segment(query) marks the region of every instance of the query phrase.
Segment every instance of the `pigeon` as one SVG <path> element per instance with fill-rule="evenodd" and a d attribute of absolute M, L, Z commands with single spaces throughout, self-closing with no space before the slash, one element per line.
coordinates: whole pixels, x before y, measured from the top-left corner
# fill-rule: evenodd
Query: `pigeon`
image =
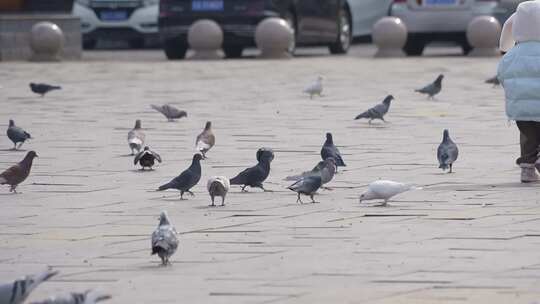
<path fill-rule="evenodd" d="M 337 147 L 334 145 L 333 140 L 332 134 L 328 132 L 327 134 L 326 132 L 326 140 L 322 147 L 321 151 L 320 153 L 323 160 L 324 160 L 330 157 L 334 159 L 336 164 L 336 166 L 346 166 Z"/>
<path fill-rule="evenodd" d="M 314 95 L 318 95 L 320 98 L 323 90 L 323 86 L 322 82 L 323 78 L 322 76 L 318 76 L 314 83 L 311 84 L 306 87 L 303 92 L 310 95 L 310 99 L 312 99 Z"/>
<path fill-rule="evenodd" d="M 14 165 L 6 170 L 0 174 L 0 185 L 6 184 L 10 185 L 10 192 L 17 193 L 16 188 L 19 184 L 23 182 L 28 176 L 30 172 L 34 158 L 38 156 L 35 151 L 29 151 L 26 155 L 22 161 Z"/>
<path fill-rule="evenodd" d="M 387 180 L 379 180 L 373 182 L 369 184 L 367 191 L 360 195 L 359 201 L 361 202 L 365 200 L 382 199 L 383 201 L 382 206 L 386 206 L 389 199 L 394 196 L 401 193 L 411 190 L 416 190 L 421 188 L 411 185 L 393 181 Z"/>
<path fill-rule="evenodd" d="M 167 118 L 170 122 L 175 120 L 176 119 L 180 119 L 183 117 L 187 117 L 187 112 L 180 110 L 173 106 L 166 104 L 161 106 L 155 105 L 151 105 L 152 108 L 161 113 Z"/>
<path fill-rule="evenodd" d="M 457 160 L 459 151 L 457 146 L 452 140 L 449 135 L 449 132 L 446 128 L 443 132 L 443 139 L 437 150 L 437 156 L 440 166 L 439 166 L 443 171 L 449 168 L 449 173 L 452 173 L 452 169 L 453 163 Z"/>
<path fill-rule="evenodd" d="M 147 166 L 151 171 L 156 159 L 160 164 L 162 161 L 160 155 L 153 151 L 147 146 L 145 146 L 144 150 L 140 152 L 135 156 L 134 161 L 134 165 L 140 164 L 143 171 Z"/>
<path fill-rule="evenodd" d="M 211 127 L 212 127 L 211 121 L 207 121 L 204 130 L 197 136 L 196 141 L 196 150 L 199 151 L 202 155 L 203 159 L 206 159 L 206 152 L 207 152 L 214 146 L 215 142 L 215 136 L 212 131 Z"/>
<path fill-rule="evenodd" d="M 316 203 L 313 197 L 315 193 L 322 185 L 322 180 L 320 175 L 315 174 L 313 175 L 309 175 L 302 178 L 287 188 L 297 193 L 297 202 L 303 203 L 300 197 L 301 193 L 302 194 L 310 196 L 312 203 Z"/>
<path fill-rule="evenodd" d="M 15 150 L 20 149 L 23 144 L 27 139 L 31 139 L 31 135 L 27 132 L 21 128 L 16 126 L 13 120 L 9 119 L 9 126 L 6 133 L 9 139 L 14 143 L 14 147 L 13 150 Z M 18 147 L 17 148 L 17 143 L 20 143 Z"/>
<path fill-rule="evenodd" d="M 41 97 L 44 97 L 44 95 L 53 90 L 60 90 L 61 88 L 60 86 L 48 85 L 49 84 L 39 83 L 31 83 L 29 84 L 32 91 L 33 92 L 37 94 L 41 95 Z"/>
<path fill-rule="evenodd" d="M 23 278 L 10 283 L 0 284 L 0 304 L 22 304 L 33 290 L 43 282 L 48 280 L 52 277 L 58 274 L 58 272 L 51 269 L 47 269 L 47 270 L 39 274 L 31 276 L 27 276 Z"/>
<path fill-rule="evenodd" d="M 223 176 L 214 176 L 209 179 L 207 183 L 207 188 L 212 201 L 212 202 L 211 206 L 215 206 L 214 200 L 216 196 L 220 196 L 222 199 L 221 207 L 225 205 L 224 201 L 227 194 L 230 188 L 230 183 L 229 179 Z"/>
<path fill-rule="evenodd" d="M 266 148 L 262 148 L 257 151 L 257 159 L 258 163 L 254 166 L 246 169 L 230 180 L 230 185 L 243 185 L 241 191 L 246 192 L 245 188 L 248 186 L 261 188 L 264 191 L 268 191 L 264 188 L 262 183 L 266 180 L 270 172 L 270 164 L 274 158 L 274 154 L 272 150 Z"/>
<path fill-rule="evenodd" d="M 94 304 L 106 300 L 111 299 L 110 295 L 101 294 L 88 289 L 87 291 L 83 292 L 75 292 L 63 295 L 56 296 L 52 296 L 43 301 L 36 302 L 32 302 L 29 304 Z"/>
<path fill-rule="evenodd" d="M 490 78 L 484 81 L 486 82 L 484 83 L 491 84 L 494 86 L 492 87 L 496 87 L 500 85 L 500 82 L 498 78 L 496 77 L 498 76 L 495 76 Z"/>
<path fill-rule="evenodd" d="M 134 128 L 128 132 L 128 143 L 131 150 L 131 155 L 135 155 L 135 150 L 136 150 L 138 154 L 141 150 L 144 144 L 145 140 L 145 134 L 142 130 L 141 124 L 141 120 L 137 119 Z"/>
<path fill-rule="evenodd" d="M 193 196 L 195 195 L 189 190 L 193 187 L 198 183 L 201 177 L 201 168 L 200 161 L 202 158 L 201 154 L 196 153 L 198 154 L 194 154 L 191 166 L 176 177 L 168 183 L 163 185 L 158 188 L 158 191 L 163 191 L 169 189 L 176 189 L 181 192 L 180 199 L 183 200 L 183 195 L 186 191 Z"/>
<path fill-rule="evenodd" d="M 385 119 L 384 121 L 384 116 L 388 111 L 390 107 L 391 101 L 395 98 L 391 95 L 388 95 L 381 103 L 356 116 L 355 119 L 356 120 L 360 119 L 365 118 L 369 119 L 369 124 L 371 124 L 372 120 L 377 119 L 379 119 L 386 123 Z"/>
<path fill-rule="evenodd" d="M 442 86 L 442 81 L 444 77 L 444 75 L 440 74 L 434 82 L 420 89 L 415 90 L 415 92 L 418 92 L 423 94 L 427 94 L 429 99 L 430 97 L 432 100 L 434 96 L 441 92 Z"/>
<path fill-rule="evenodd" d="M 321 176 L 321 181 L 322 185 L 326 184 L 332 180 L 336 171 L 336 167 L 335 158 L 330 157 L 320 162 L 310 171 L 304 172 L 302 174 L 294 176 L 289 176 L 284 179 L 287 180 L 297 181 L 308 176 L 317 175 Z"/>
<path fill-rule="evenodd" d="M 163 266 L 169 264 L 169 259 L 177 250 L 179 241 L 178 241 L 176 229 L 174 227 L 170 222 L 166 211 L 161 211 L 159 220 L 160 220 L 158 227 L 157 227 L 152 234 L 151 241 L 152 251 L 152 255 L 156 254 L 160 257 Z"/>

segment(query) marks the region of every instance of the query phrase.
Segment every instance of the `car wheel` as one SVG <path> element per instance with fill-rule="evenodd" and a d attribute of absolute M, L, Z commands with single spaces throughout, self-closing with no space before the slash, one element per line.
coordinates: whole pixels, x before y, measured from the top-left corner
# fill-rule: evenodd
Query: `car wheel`
<path fill-rule="evenodd" d="M 177 40 L 168 40 L 164 41 L 163 46 L 164 51 L 168 59 L 173 60 L 184 59 L 186 55 L 188 47 L 187 46 L 186 42 L 179 39 L 175 39 Z"/>
<path fill-rule="evenodd" d="M 93 39 L 88 39 L 90 40 L 83 40 L 83 49 L 93 49 L 95 48 L 97 44 L 97 40 Z"/>
<path fill-rule="evenodd" d="M 464 55 L 468 55 L 471 52 L 473 48 L 468 42 L 469 41 L 465 41 L 460 44 Z"/>
<path fill-rule="evenodd" d="M 421 56 L 425 47 L 425 41 L 415 38 L 409 36 L 405 45 L 403 49 L 407 56 Z"/>
<path fill-rule="evenodd" d="M 225 54 L 226 58 L 240 58 L 242 57 L 243 49 L 245 49 L 241 46 L 223 46 L 223 51 Z"/>
<path fill-rule="evenodd" d="M 136 38 L 128 40 L 128 44 L 130 48 L 135 49 L 141 49 L 144 47 L 145 43 L 144 39 L 142 38 Z"/>
<path fill-rule="evenodd" d="M 296 18 L 294 14 L 290 11 L 285 14 L 284 18 L 289 24 L 293 32 L 293 38 L 288 48 L 288 53 L 292 55 L 294 55 L 296 49 L 297 33 L 297 27 Z"/>
<path fill-rule="evenodd" d="M 352 24 L 350 14 L 347 8 L 343 7 L 340 11 L 339 30 L 339 35 L 337 41 L 329 46 L 329 49 L 332 54 L 343 54 L 347 53 L 352 41 Z"/>

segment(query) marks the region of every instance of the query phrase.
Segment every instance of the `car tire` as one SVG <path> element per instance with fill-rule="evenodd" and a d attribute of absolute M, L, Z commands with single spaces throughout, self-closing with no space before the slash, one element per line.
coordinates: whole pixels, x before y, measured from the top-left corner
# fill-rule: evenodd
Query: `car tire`
<path fill-rule="evenodd" d="M 328 46 L 331 54 L 345 54 L 347 53 L 352 41 L 352 25 L 351 16 L 348 8 L 344 7 L 340 10 L 339 25 L 339 34 L 336 42 Z"/>
<path fill-rule="evenodd" d="M 95 49 L 95 48 L 97 44 L 97 40 L 93 39 L 89 39 L 87 40 L 83 40 L 83 45 L 82 43 L 83 49 L 89 50 L 91 49 Z"/>
<path fill-rule="evenodd" d="M 188 48 L 186 42 L 179 39 L 175 40 L 168 40 L 164 41 L 163 45 L 163 49 L 167 58 L 170 60 L 177 60 L 184 59 L 186 55 Z"/>
<path fill-rule="evenodd" d="M 296 49 L 297 33 L 298 33 L 297 28 L 297 23 L 295 14 L 291 11 L 289 11 L 285 14 L 284 18 L 289 24 L 291 27 L 293 31 L 293 38 L 290 45 L 289 44 L 288 52 L 290 55 L 294 55 Z"/>
<path fill-rule="evenodd" d="M 223 46 L 223 51 L 225 55 L 226 58 L 231 58 L 229 59 L 237 58 L 241 58 L 244 48 L 243 46 Z"/>
<path fill-rule="evenodd" d="M 405 45 L 403 49 L 407 56 L 421 56 L 423 53 L 426 43 L 426 42 L 420 39 L 412 37 L 409 36 Z"/>
<path fill-rule="evenodd" d="M 473 47 L 467 42 L 469 41 L 465 41 L 461 43 L 460 44 L 460 45 L 462 49 L 464 55 L 467 55 L 472 51 Z"/>
<path fill-rule="evenodd" d="M 131 49 L 140 49 L 144 48 L 145 44 L 145 42 L 144 38 L 136 38 L 128 40 L 128 44 Z"/>

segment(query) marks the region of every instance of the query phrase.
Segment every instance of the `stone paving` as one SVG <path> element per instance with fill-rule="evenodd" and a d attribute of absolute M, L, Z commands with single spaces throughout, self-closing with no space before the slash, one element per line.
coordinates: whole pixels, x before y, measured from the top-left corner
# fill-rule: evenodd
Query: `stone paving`
<path fill-rule="evenodd" d="M 517 128 L 508 124 L 503 113 L 503 91 L 482 82 L 495 74 L 497 59 L 432 56 L 427 58 L 374 60 L 367 57 L 307 57 L 281 61 L 243 60 L 208 62 L 168 62 L 160 58 L 138 62 L 99 60 L 47 64 L 0 63 L 0 123 L 6 129 L 9 117 L 36 137 L 22 147 L 39 153 L 30 178 L 18 188 L 23 194 L 8 194 L 8 187 L 0 187 L 0 278 L 5 282 L 51 265 L 62 273 L 38 288 L 28 300 L 39 300 L 50 294 L 96 288 L 113 294 L 112 303 L 530 303 L 540 302 L 540 186 L 519 184 L 519 169 L 513 162 L 519 151 Z M 326 132 L 331 131 L 348 164 L 318 196 L 319 204 L 298 204 L 284 177 L 310 169 L 320 160 L 319 152 Z M 230 190 L 226 207 L 210 208 L 205 181 L 214 174 L 231 177 L 254 162 L 257 148 L 271 147 L 277 152 L 266 187 L 274 192 Z M 203 163 L 203 178 L 194 190 L 196 196 L 180 202 L 178 193 L 153 191 L 188 167 L 194 150 L 194 140 L 208 119 L 213 122 L 217 143 Z M 159 258 L 150 255 L 149 244 L 160 210 L 167 210 L 180 235 L 180 248 L 169 267 L 159 267 Z M 148 143 L 165 161 L 152 172 L 140 172 L 133 166 L 126 140 L 127 132 L 138 118 L 142 120 Z M 381 178 L 417 184 L 425 188 L 399 195 L 385 208 L 359 203 L 357 198 L 369 182 Z M 446 127 L 461 149 L 454 174 L 444 174 L 437 168 L 436 149 Z M 396 97 L 385 123 L 352 120 L 355 115 L 380 101 L 389 92 Z M 439 72 L 446 74 L 443 91 L 434 102 L 412 91 L 434 79 Z M 188 118 L 171 123 L 148 106 L 152 104 L 171 103 L 188 112 Z M 12 143 L 0 135 L 0 168 L 4 169 L 23 158 L 25 152 L 8 151 Z M 325 96 L 311 100 L 300 91 L 319 74 L 325 76 Z M 32 95 L 27 86 L 30 81 L 60 84 L 65 88 L 42 98 Z"/>

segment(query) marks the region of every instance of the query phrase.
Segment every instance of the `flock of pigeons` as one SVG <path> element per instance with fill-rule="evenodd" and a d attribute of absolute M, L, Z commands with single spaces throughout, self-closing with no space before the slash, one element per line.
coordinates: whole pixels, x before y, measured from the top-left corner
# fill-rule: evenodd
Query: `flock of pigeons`
<path fill-rule="evenodd" d="M 334 144 L 332 133 L 326 133 L 326 139 L 321 149 L 320 154 L 322 159 L 313 169 L 294 176 L 289 176 L 284 179 L 295 182 L 287 188 L 297 193 L 297 202 L 304 203 L 301 199 L 302 194 L 310 197 L 312 203 L 316 203 L 314 196 L 318 190 L 330 182 L 338 171 L 338 167 L 346 166 L 340 151 Z M 231 185 L 242 185 L 241 191 L 244 192 L 247 186 L 267 191 L 263 185 L 270 172 L 270 165 L 274 157 L 274 152 L 268 148 L 260 148 L 256 154 L 257 164 L 242 171 L 230 179 L 223 176 L 213 176 L 207 182 L 207 189 L 211 198 L 211 206 L 215 206 L 215 197 L 221 197 L 221 206 L 225 206 L 225 199 Z M 195 195 L 190 191 L 201 179 L 201 160 L 206 159 L 206 155 L 215 144 L 215 136 L 212 131 L 212 123 L 207 121 L 203 131 L 196 137 L 195 144 L 198 153 L 194 154 L 191 165 L 179 175 L 170 181 L 158 187 L 157 191 L 175 189 L 180 191 L 180 199 L 184 199 L 184 193 Z M 161 211 L 158 226 L 152 234 L 151 239 L 152 255 L 157 254 L 164 265 L 170 264 L 169 259 L 177 250 L 179 243 L 176 230 L 170 221 L 166 211 Z M 0 286 L 0 303 L 18 304 L 23 302 L 35 287 L 58 273 L 49 269 L 43 273 L 25 278 Z M 129 147 L 134 158 L 134 165 L 141 165 L 141 170 L 152 169 L 156 161 L 162 163 L 160 155 L 145 145 L 146 137 L 140 120 L 136 120 L 134 128 L 129 131 L 127 139 Z M 360 201 L 377 199 L 382 200 L 381 206 L 386 206 L 389 199 L 398 194 L 409 190 L 422 189 L 413 185 L 387 180 L 380 180 L 370 183 L 367 190 L 359 196 Z M 33 150 L 26 154 L 23 160 L 0 173 L 0 184 L 10 185 L 10 192 L 16 193 L 16 187 L 29 176 L 33 160 L 38 155 Z M 452 172 L 452 167 L 458 156 L 458 147 L 450 138 L 448 130 L 444 130 L 442 140 L 437 151 L 437 157 L 439 161 L 439 168 Z M 83 293 L 73 293 L 59 297 L 52 297 L 36 304 L 59 304 L 63 303 L 76 304 L 89 304 L 108 299 L 110 295 L 103 295 L 90 290 Z M 389 95 L 380 103 L 356 116 L 355 119 L 368 119 L 370 124 L 377 119 L 385 122 L 384 117 L 389 111 L 393 96 Z M 30 134 L 10 120 L 6 134 L 13 143 L 13 150 L 20 149 L 26 140 L 32 139 Z M 187 117 L 187 113 L 170 105 L 150 106 L 161 113 L 170 121 Z M 444 75 L 439 75 L 434 82 L 416 91 L 432 98 L 441 92 Z M 314 83 L 305 88 L 304 92 L 311 97 L 323 95 L 323 79 L 320 75 Z M 62 87 L 45 84 L 30 83 L 30 87 L 33 92 L 42 96 L 53 90 L 58 90 Z"/>

